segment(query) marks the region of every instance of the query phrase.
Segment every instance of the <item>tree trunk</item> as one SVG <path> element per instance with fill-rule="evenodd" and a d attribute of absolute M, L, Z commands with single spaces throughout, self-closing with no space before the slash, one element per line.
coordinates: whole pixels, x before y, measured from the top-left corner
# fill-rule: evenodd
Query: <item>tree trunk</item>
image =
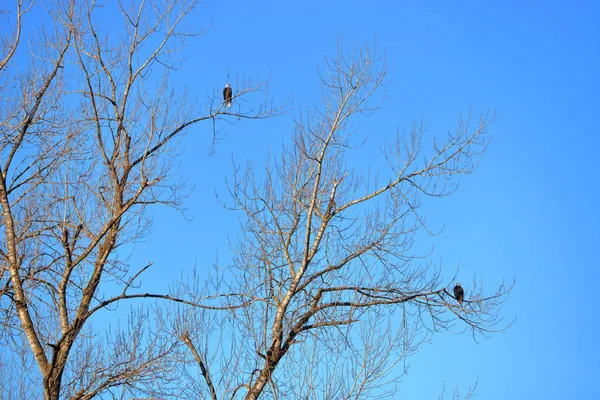
<path fill-rule="evenodd" d="M 44 400 L 58 400 L 60 393 L 60 379 L 49 377 L 51 378 L 44 378 Z"/>

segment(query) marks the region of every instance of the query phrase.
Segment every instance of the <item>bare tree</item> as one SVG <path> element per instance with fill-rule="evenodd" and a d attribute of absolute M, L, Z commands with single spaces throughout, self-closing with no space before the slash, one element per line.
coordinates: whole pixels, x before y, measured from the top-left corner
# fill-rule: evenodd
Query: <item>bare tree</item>
<path fill-rule="evenodd" d="M 458 322 L 476 337 L 509 326 L 501 321 L 500 306 L 512 288 L 503 284 L 487 296 L 476 282 L 468 288 L 464 302 L 459 305 L 452 295 L 454 277 L 443 275 L 441 269 L 415 253 L 413 247 L 418 231 L 429 231 L 420 208 L 423 196 L 444 197 L 456 191 L 456 177 L 473 172 L 487 145 L 490 116 L 485 114 L 473 123 L 470 116 L 459 121 L 455 132 L 433 140 L 431 148 L 423 149 L 424 128 L 415 124 L 408 133 L 399 133 L 382 147 L 382 156 L 390 168 L 374 176 L 349 166 L 349 155 L 360 151 L 362 139 L 354 122 L 360 116 L 369 116 L 381 106 L 379 91 L 385 82 L 385 64 L 374 49 L 364 46 L 346 55 L 341 47 L 321 73 L 322 103 L 297 117 L 291 143 L 284 146 L 280 159 L 268 163 L 263 174 L 250 167 L 242 174 L 237 167 L 230 191 L 232 201 L 225 206 L 243 213 L 242 230 L 231 267 L 216 270 L 205 286 L 197 283 L 197 277 L 182 285 L 181 290 L 199 298 L 225 292 L 238 294 L 225 300 L 223 306 L 245 306 L 221 312 L 180 308 L 174 326 L 199 370 L 186 366 L 186 374 L 193 382 L 188 398 L 236 398 L 313 399 L 379 398 L 392 394 L 404 370 L 402 362 L 436 331 L 450 329 Z"/>
<path fill-rule="evenodd" d="M 25 0 L 15 0 L 9 9 L 0 11 L 0 203 L 2 210 L 0 242 L 0 311 L 2 315 L 0 342 L 17 353 L 24 342 L 28 349 L 22 356 L 22 366 L 33 362 L 38 369 L 9 377 L 12 382 L 31 381 L 36 389 L 19 392 L 19 385 L 2 387 L 9 397 L 57 399 L 61 397 L 88 399 L 106 392 L 116 397 L 127 397 L 129 393 L 153 393 L 150 384 L 168 370 L 165 363 L 158 367 L 157 360 L 168 358 L 174 341 L 160 334 L 160 327 L 152 326 L 145 312 L 137 311 L 128 324 L 131 329 L 119 329 L 103 342 L 91 324 L 92 315 L 122 300 L 134 298 L 173 298 L 168 295 L 136 292 L 136 280 L 150 266 L 130 266 L 118 251 L 119 247 L 146 235 L 149 222 L 147 208 L 156 204 L 179 204 L 181 186 L 170 171 L 175 140 L 189 127 L 204 120 L 216 139 L 219 119 L 266 118 L 279 112 L 265 103 L 253 108 L 248 95 L 266 89 L 265 83 L 253 84 L 248 80 L 239 81 L 232 108 L 225 107 L 220 93 L 215 93 L 202 108 L 172 88 L 170 77 L 180 61 L 176 58 L 186 39 L 201 33 L 184 29 L 182 22 L 198 3 L 194 0 L 115 2 L 120 21 L 99 21 L 102 5 L 72 0 L 38 4 Z M 24 26 L 34 24 L 28 12 L 46 13 L 46 23 L 34 38 L 23 39 Z"/>

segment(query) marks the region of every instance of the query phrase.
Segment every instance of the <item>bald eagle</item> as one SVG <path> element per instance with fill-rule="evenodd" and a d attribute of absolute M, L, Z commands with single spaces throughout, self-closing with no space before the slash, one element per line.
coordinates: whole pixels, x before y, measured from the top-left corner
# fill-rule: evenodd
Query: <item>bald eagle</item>
<path fill-rule="evenodd" d="M 232 89 L 229 83 L 228 82 L 223 90 L 223 96 L 227 107 L 231 107 L 232 97 Z"/>
<path fill-rule="evenodd" d="M 455 299 L 457 300 L 459 304 L 463 304 L 462 303 L 464 299 L 464 290 L 459 282 L 457 282 L 456 285 L 453 290 Z"/>

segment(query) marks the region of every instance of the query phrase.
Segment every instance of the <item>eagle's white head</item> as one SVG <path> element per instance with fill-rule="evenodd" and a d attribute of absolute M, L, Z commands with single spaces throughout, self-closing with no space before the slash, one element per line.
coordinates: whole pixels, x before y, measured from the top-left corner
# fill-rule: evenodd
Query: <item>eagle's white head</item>
<path fill-rule="evenodd" d="M 456 286 L 461 287 L 461 283 L 459 281 L 458 283 L 457 281 Z"/>
<path fill-rule="evenodd" d="M 227 83 L 225 87 L 228 88 L 230 88 L 230 83 Z"/>

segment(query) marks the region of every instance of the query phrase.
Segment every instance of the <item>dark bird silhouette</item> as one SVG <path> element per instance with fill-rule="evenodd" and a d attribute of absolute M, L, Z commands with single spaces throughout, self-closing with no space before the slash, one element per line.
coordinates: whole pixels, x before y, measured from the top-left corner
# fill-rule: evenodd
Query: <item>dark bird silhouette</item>
<path fill-rule="evenodd" d="M 464 290 L 459 282 L 457 282 L 456 285 L 453 290 L 455 299 L 457 300 L 459 304 L 463 304 L 462 303 L 464 299 Z"/>
<path fill-rule="evenodd" d="M 223 90 L 223 97 L 227 107 L 231 107 L 232 97 L 232 89 L 229 83 L 228 82 Z"/>

